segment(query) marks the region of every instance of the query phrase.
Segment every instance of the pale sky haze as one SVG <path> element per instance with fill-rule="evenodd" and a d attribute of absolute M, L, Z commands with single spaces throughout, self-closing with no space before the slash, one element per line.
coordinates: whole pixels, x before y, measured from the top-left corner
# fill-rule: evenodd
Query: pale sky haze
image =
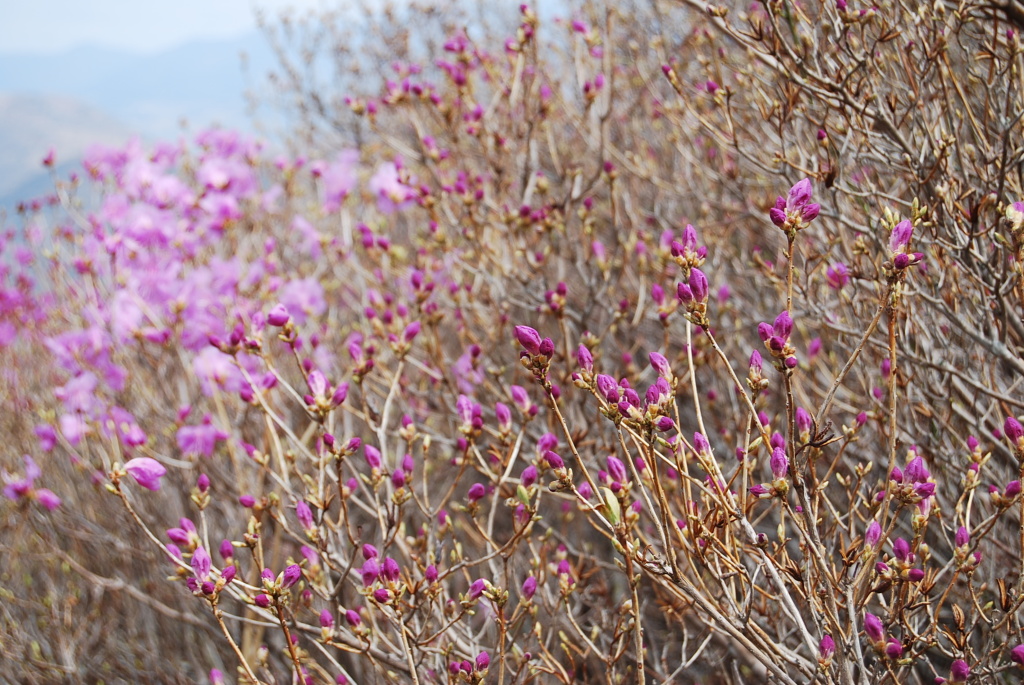
<path fill-rule="evenodd" d="M 322 0 L 0 0 L 0 53 L 22 53 L 53 54 L 84 46 L 124 49 L 134 52 L 156 53 L 191 40 L 234 38 L 255 30 L 254 10 L 258 7 L 274 13 L 289 7 L 302 11 L 343 4 L 345 0 L 329 2 Z"/>

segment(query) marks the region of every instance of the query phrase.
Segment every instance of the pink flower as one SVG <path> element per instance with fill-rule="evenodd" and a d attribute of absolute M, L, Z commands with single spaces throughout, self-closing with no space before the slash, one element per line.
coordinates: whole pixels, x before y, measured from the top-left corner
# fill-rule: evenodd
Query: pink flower
<path fill-rule="evenodd" d="M 125 471 L 134 478 L 139 485 L 150 490 L 155 491 L 160 489 L 160 480 L 166 473 L 165 467 L 155 460 L 148 457 L 137 457 L 126 463 L 124 467 Z"/>

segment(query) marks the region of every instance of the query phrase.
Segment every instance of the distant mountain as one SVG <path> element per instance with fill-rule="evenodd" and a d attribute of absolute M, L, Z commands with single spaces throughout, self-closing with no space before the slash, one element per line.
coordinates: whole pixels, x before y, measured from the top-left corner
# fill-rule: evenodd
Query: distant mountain
<path fill-rule="evenodd" d="M 258 34 L 254 33 L 235 40 L 191 42 L 153 55 L 139 55 L 123 51 L 91 47 L 79 48 L 55 55 L 0 54 L 0 92 L 69 96 L 106 111 L 145 136 L 157 138 L 175 137 L 180 133 L 182 120 L 187 121 L 193 130 L 214 124 L 245 129 L 251 128 L 246 113 L 244 92 L 253 83 L 259 83 L 274 62 L 272 51 Z"/>
<path fill-rule="evenodd" d="M 52 186 L 42 163 L 43 158 L 51 148 L 57 151 L 60 166 L 80 160 L 86 149 L 92 144 L 121 145 L 138 133 L 131 127 L 104 111 L 72 97 L 53 95 L 0 95 L 0 206 L 11 207 L 18 201 L 46 193 Z"/>

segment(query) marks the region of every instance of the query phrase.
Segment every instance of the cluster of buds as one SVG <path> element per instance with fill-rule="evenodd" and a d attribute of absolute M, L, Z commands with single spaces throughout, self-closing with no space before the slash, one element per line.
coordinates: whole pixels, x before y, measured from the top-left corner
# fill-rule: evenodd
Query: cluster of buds
<path fill-rule="evenodd" d="M 508 389 L 513 402 L 527 420 L 536 416 L 539 411 L 539 407 L 532 401 L 526 389 L 521 386 L 513 385 Z"/>
<path fill-rule="evenodd" d="M 905 471 L 895 466 L 890 475 L 890 482 L 894 490 L 894 496 L 903 503 L 910 504 L 917 504 L 933 496 L 935 492 L 935 483 L 930 481 L 931 475 L 925 465 L 922 456 L 914 456 L 907 464 Z"/>
<path fill-rule="evenodd" d="M 667 327 L 670 316 L 677 310 L 677 304 L 676 300 L 666 297 L 665 292 L 661 285 L 654 283 L 651 288 L 651 297 L 657 308 L 659 319 Z"/>
<path fill-rule="evenodd" d="M 982 556 L 980 551 L 970 552 L 970 533 L 965 527 L 961 526 L 957 531 L 954 539 L 955 543 L 954 556 L 960 569 L 967 573 L 973 572 L 980 564 Z"/>
<path fill-rule="evenodd" d="M 365 592 L 376 602 L 383 605 L 389 604 L 405 592 L 405 584 L 401 582 L 401 570 L 398 562 L 389 556 L 382 561 L 378 560 L 378 552 L 374 546 L 367 544 L 363 546 L 362 552 L 364 559 L 360 572 Z"/>
<path fill-rule="evenodd" d="M 395 355 L 400 358 L 404 357 L 410 350 L 413 342 L 421 330 L 421 323 L 418 321 L 413 321 L 405 326 L 401 334 L 392 333 L 388 335 L 388 340 L 390 347 Z"/>
<path fill-rule="evenodd" d="M 826 634 L 821 640 L 819 644 L 819 652 L 818 663 L 819 671 L 823 673 L 827 672 L 832 662 L 835 653 L 836 647 L 834 640 L 830 635 Z"/>
<path fill-rule="evenodd" d="M 688 282 L 677 284 L 677 297 L 685 309 L 685 318 L 695 325 L 706 328 L 709 324 L 707 316 L 707 305 L 709 293 L 708 281 L 704 273 L 699 268 L 692 268 L 689 273 Z"/>
<path fill-rule="evenodd" d="M 796 232 L 808 226 L 818 215 L 820 211 L 820 205 L 810 202 L 812 194 L 812 184 L 810 179 L 805 178 L 794 185 L 790 190 L 787 197 L 778 197 L 774 205 L 769 211 L 769 216 L 773 224 L 783 229 L 791 239 L 795 236 Z"/>
<path fill-rule="evenodd" d="M 784 446 L 774 447 L 770 460 L 770 466 L 773 478 L 772 482 L 755 485 L 749 488 L 749 492 L 754 496 L 760 499 L 766 499 L 774 497 L 785 497 L 789 489 L 789 484 L 786 479 L 789 469 L 789 461 L 786 455 Z"/>
<path fill-rule="evenodd" d="M 559 282 L 556 286 L 555 290 L 546 291 L 544 296 L 547 309 L 556 316 L 563 316 L 565 307 L 567 292 L 567 286 L 565 282 Z"/>
<path fill-rule="evenodd" d="M 864 619 L 864 628 L 866 636 L 877 653 L 893 660 L 898 660 L 902 657 L 903 651 L 903 647 L 900 641 L 893 637 L 891 637 L 886 641 L 884 627 L 882 621 L 877 617 L 870 613 L 866 613 Z"/>
<path fill-rule="evenodd" d="M 349 387 L 347 383 L 341 383 L 334 389 L 319 370 L 314 370 L 309 373 L 307 381 L 311 393 L 303 396 L 308 411 L 321 418 L 325 417 L 332 410 L 343 403 L 347 397 Z"/>
<path fill-rule="evenodd" d="M 268 608 L 272 603 L 271 598 L 276 598 L 286 596 L 288 590 L 296 584 L 302 577 L 302 568 L 296 564 L 292 564 L 279 574 L 275 575 L 271 569 L 267 568 L 263 569 L 261 576 L 262 587 L 266 591 L 257 595 L 254 599 L 255 605 L 261 608 Z"/>
<path fill-rule="evenodd" d="M 707 252 L 707 247 L 698 245 L 698 238 L 696 230 L 692 225 L 687 225 L 683 232 L 683 241 L 673 240 L 671 244 L 671 253 L 672 257 L 681 270 L 684 277 L 688 279 L 692 269 L 698 268 L 704 264 Z"/>
<path fill-rule="evenodd" d="M 555 350 L 555 345 L 551 338 L 541 338 L 536 330 L 528 326 L 516 326 L 514 330 L 516 339 L 523 349 L 520 355 L 520 361 L 525 368 L 531 371 L 537 380 L 542 381 L 546 379 L 549 366 Z"/>
<path fill-rule="evenodd" d="M 465 660 L 459 661 L 454 661 L 449 664 L 449 672 L 454 680 L 454 682 L 477 683 L 483 682 L 490 665 L 490 658 L 488 652 L 482 651 L 476 657 L 474 661 Z"/>
<path fill-rule="evenodd" d="M 997 485 L 991 485 L 989 488 L 989 493 L 994 505 L 1000 508 L 1009 508 L 1022 492 L 1021 483 L 1018 479 L 1008 483 L 1001 493 Z"/>
<path fill-rule="evenodd" d="M 582 389 L 589 389 L 594 381 L 594 361 L 593 356 L 589 349 L 582 343 L 578 346 L 577 353 L 577 362 L 580 370 L 572 374 L 572 379 L 575 386 Z"/>
<path fill-rule="evenodd" d="M 194 594 L 209 597 L 216 597 L 225 586 L 232 582 L 236 574 L 234 565 L 224 568 L 219 577 L 215 579 L 212 574 L 212 560 L 205 547 L 197 546 L 192 555 L 191 564 L 194 576 L 186 578 L 186 583 L 190 591 Z"/>
<path fill-rule="evenodd" d="M 469 439 L 479 435 L 483 426 L 482 409 L 480 405 L 461 393 L 456 401 L 456 410 L 461 422 L 458 430 Z"/>
<path fill-rule="evenodd" d="M 891 268 L 894 274 L 900 274 L 908 267 L 919 262 L 923 259 L 923 253 L 909 253 L 909 244 L 913 234 L 914 227 L 910 220 L 905 220 L 896 224 L 892 230 L 889 239 L 890 261 L 885 264 Z"/>
<path fill-rule="evenodd" d="M 759 336 L 774 359 L 780 371 L 790 370 L 796 367 L 798 363 L 795 349 L 790 342 L 790 338 L 793 328 L 793 320 L 788 311 L 783 311 L 776 318 L 773 324 L 763 322 L 758 325 L 758 332 Z"/>
<path fill-rule="evenodd" d="M 874 567 L 883 584 L 879 589 L 883 589 L 896 580 L 907 581 L 914 583 L 920 582 L 926 576 L 922 569 L 914 568 L 917 558 L 910 548 L 910 544 L 903 538 L 897 538 L 892 545 L 893 557 L 890 561 L 891 565 L 879 561 Z"/>
<path fill-rule="evenodd" d="M 769 382 L 763 375 L 763 360 L 761 354 L 755 349 L 750 356 L 748 368 L 747 384 L 755 397 L 763 391 L 767 389 Z"/>
<path fill-rule="evenodd" d="M 19 479 L 3 470 L 2 475 L 5 485 L 3 492 L 4 496 L 13 501 L 35 501 L 51 512 L 61 505 L 61 499 L 49 489 L 37 488 L 33 485 L 35 481 L 41 475 L 41 471 L 33 459 L 29 455 L 24 456 L 25 471 L 24 478 Z"/>

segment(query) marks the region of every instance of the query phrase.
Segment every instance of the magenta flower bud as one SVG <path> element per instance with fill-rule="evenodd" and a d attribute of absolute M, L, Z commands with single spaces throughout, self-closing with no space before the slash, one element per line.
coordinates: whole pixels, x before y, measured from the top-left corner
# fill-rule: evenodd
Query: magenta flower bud
<path fill-rule="evenodd" d="M 371 586 L 377 579 L 380 576 L 381 568 L 375 558 L 367 558 L 361 568 L 361 575 L 364 586 L 367 587 Z"/>
<path fill-rule="evenodd" d="M 477 502 L 486 495 L 486 487 L 480 483 L 475 483 L 470 488 L 467 494 L 469 501 L 473 503 Z"/>
<path fill-rule="evenodd" d="M 612 479 L 621 483 L 624 483 L 628 481 L 628 477 L 624 463 L 621 460 L 614 456 L 608 456 L 606 461 L 608 472 Z"/>
<path fill-rule="evenodd" d="M 577 350 L 577 362 L 580 368 L 588 372 L 593 372 L 593 357 L 586 345 L 580 344 Z"/>
<path fill-rule="evenodd" d="M 480 652 L 477 656 L 475 660 L 475 666 L 477 671 L 486 671 L 490 664 L 490 658 L 487 652 Z"/>
<path fill-rule="evenodd" d="M 1004 425 L 1004 433 L 1011 442 L 1015 444 L 1019 442 L 1024 435 L 1024 428 L 1021 424 L 1015 417 L 1010 416 L 1006 418 Z"/>
<path fill-rule="evenodd" d="M 885 646 L 885 655 L 892 660 L 897 660 L 902 656 L 903 648 L 900 641 L 893 637 L 888 640 Z"/>
<path fill-rule="evenodd" d="M 185 546 L 190 544 L 191 539 L 188 532 L 181 528 L 172 528 L 166 530 L 167 537 L 176 544 Z"/>
<path fill-rule="evenodd" d="M 770 466 L 774 479 L 779 480 L 784 478 L 788 472 L 789 463 L 783 448 L 776 448 L 773 452 L 770 459 Z"/>
<path fill-rule="evenodd" d="M 424 578 L 428 583 L 433 584 L 437 582 L 439 576 L 437 568 L 434 564 L 429 564 L 425 570 L 424 574 Z"/>
<path fill-rule="evenodd" d="M 399 566 L 396 560 L 390 557 L 387 557 L 382 564 L 380 574 L 385 581 L 392 582 L 396 582 L 399 580 L 401 571 Z"/>
<path fill-rule="evenodd" d="M 362 445 L 362 440 L 357 437 L 353 437 L 346 443 L 345 450 L 350 453 L 355 453 Z"/>
<path fill-rule="evenodd" d="M 391 483 L 395 489 L 400 489 L 404 487 L 406 483 L 406 477 L 405 472 L 399 469 L 397 469 L 391 473 Z"/>
<path fill-rule="evenodd" d="M 331 399 L 332 404 L 336 406 L 343 404 L 347 397 L 349 389 L 348 383 L 341 383 L 335 390 Z"/>
<path fill-rule="evenodd" d="M 655 370 L 657 374 L 663 378 L 672 378 L 672 370 L 670 364 L 665 356 L 657 352 L 649 352 L 649 360 L 651 367 Z"/>
<path fill-rule="evenodd" d="M 520 477 L 521 484 L 525 487 L 529 487 L 535 484 L 538 478 L 538 472 L 536 467 L 531 464 L 524 469 Z"/>
<path fill-rule="evenodd" d="M 191 561 L 191 566 L 197 578 L 201 580 L 208 580 L 211 569 L 212 561 L 210 556 L 204 547 L 198 546 L 194 552 Z"/>
<path fill-rule="evenodd" d="M 219 548 L 219 553 L 222 559 L 229 560 L 233 558 L 234 554 L 234 548 L 230 540 L 225 539 L 220 543 Z"/>
<path fill-rule="evenodd" d="M 301 526 L 306 530 L 311 530 L 314 526 L 313 515 L 309 506 L 303 500 L 296 503 L 296 516 Z"/>
<path fill-rule="evenodd" d="M 707 302 L 709 294 L 709 288 L 707 279 L 704 273 L 699 268 L 692 268 L 690 273 L 689 282 L 689 288 L 695 301 L 699 303 L 703 303 Z"/>
<path fill-rule="evenodd" d="M 917 456 L 909 462 L 904 473 L 904 483 L 923 483 L 931 476 L 925 465 L 922 457 Z"/>
<path fill-rule="evenodd" d="M 605 374 L 599 374 L 596 379 L 597 389 L 608 402 L 614 403 L 618 402 L 620 390 L 619 386 L 616 381 L 612 377 Z"/>
<path fill-rule="evenodd" d="M 213 595 L 216 589 L 215 582 L 207 580 L 200 585 L 200 589 L 203 594 L 208 596 Z"/>
<path fill-rule="evenodd" d="M 255 498 L 251 495 L 241 495 L 238 500 L 241 505 L 246 508 L 253 508 L 256 502 Z"/>
<path fill-rule="evenodd" d="M 272 326 L 277 327 L 283 327 L 289 322 L 291 318 L 287 309 L 283 304 L 278 304 L 271 309 L 267 316 L 267 323 Z"/>
<path fill-rule="evenodd" d="M 888 565 L 882 562 L 877 562 L 874 567 L 877 574 L 883 576 L 887 575 L 890 570 Z"/>
<path fill-rule="evenodd" d="M 864 629 L 867 636 L 872 642 L 879 643 L 884 639 L 884 627 L 880 619 L 871 613 L 866 613 L 864 617 Z"/>
<path fill-rule="evenodd" d="M 759 337 L 762 341 L 767 343 L 770 339 L 774 337 L 774 332 L 772 326 L 765 322 L 763 322 L 758 324 L 758 333 Z"/>
<path fill-rule="evenodd" d="M 210 485 L 210 479 L 204 472 L 198 476 L 197 481 L 197 488 L 200 493 L 205 493 L 209 491 Z"/>
<path fill-rule="evenodd" d="M 701 455 L 710 456 L 711 452 L 711 447 L 706 437 L 701 432 L 695 432 L 693 438 L 694 450 Z"/>
<path fill-rule="evenodd" d="M 826 660 L 831 658 L 834 655 L 836 647 L 834 641 L 831 636 L 826 634 L 821 640 L 819 644 L 819 653 L 821 658 Z"/>
<path fill-rule="evenodd" d="M 873 520 L 868 526 L 865 533 L 864 541 L 865 547 L 874 548 L 878 543 L 882 533 L 882 528 L 877 520 Z"/>
<path fill-rule="evenodd" d="M 549 450 L 544 453 L 544 458 L 551 469 L 558 470 L 565 468 L 564 462 L 558 454 Z"/>
<path fill-rule="evenodd" d="M 588 482 L 584 481 L 579 485 L 578 490 L 580 496 L 587 500 L 591 499 L 593 495 L 593 490 Z"/>
<path fill-rule="evenodd" d="M 487 581 L 484 579 L 476 579 L 471 585 L 469 589 L 468 596 L 468 600 L 475 600 L 479 598 L 487 588 Z"/>
<path fill-rule="evenodd" d="M 902 484 L 905 480 L 905 476 L 902 470 L 898 466 L 894 466 L 892 471 L 890 473 L 890 480 L 898 484 Z"/>
<path fill-rule="evenodd" d="M 970 542 L 970 533 L 965 527 L 961 526 L 958 529 L 955 535 L 955 545 L 958 547 L 962 547 L 968 545 Z"/>
<path fill-rule="evenodd" d="M 688 284 L 680 283 L 677 286 L 677 297 L 684 306 L 688 306 L 692 304 L 696 298 L 691 288 Z"/>
<path fill-rule="evenodd" d="M 761 484 L 757 484 L 748 488 L 749 493 L 754 496 L 760 498 L 771 496 L 771 492 L 768 488 Z"/>
<path fill-rule="evenodd" d="M 970 667 L 964 660 L 958 659 L 951 664 L 950 678 L 949 683 L 966 683 L 970 675 Z"/>
<path fill-rule="evenodd" d="M 910 547 L 908 541 L 901 537 L 895 540 L 892 547 L 894 556 L 901 562 L 906 562 L 910 554 Z"/>
<path fill-rule="evenodd" d="M 268 608 L 271 603 L 269 596 L 265 594 L 261 593 L 254 598 L 255 605 L 261 608 Z"/>
<path fill-rule="evenodd" d="M 522 596 L 528 600 L 532 599 L 537 589 L 537 579 L 531 575 L 523 582 L 522 589 Z"/>
<path fill-rule="evenodd" d="M 225 584 L 225 585 L 231 583 L 237 574 L 237 569 L 233 564 L 224 568 L 221 573 L 221 576 Z"/>
<path fill-rule="evenodd" d="M 166 473 L 165 467 L 155 460 L 148 457 L 136 457 L 127 462 L 124 466 L 125 471 L 134 478 L 139 485 L 152 491 L 160 490 L 160 480 Z"/>
<path fill-rule="evenodd" d="M 1011 661 L 1019 665 L 1024 666 L 1024 643 L 1015 647 L 1011 651 Z"/>
<path fill-rule="evenodd" d="M 913 233 L 913 224 L 908 220 L 904 220 L 895 226 L 890 236 L 889 243 L 890 252 L 893 256 L 906 252 Z"/>
<path fill-rule="evenodd" d="M 357 611 L 349 609 L 345 613 L 345 618 L 347 623 L 352 627 L 358 627 L 361 623 L 361 617 Z"/>
<path fill-rule="evenodd" d="M 367 462 L 371 469 L 379 469 L 381 466 L 381 454 L 377 448 L 368 444 L 364 444 L 364 455 Z"/>
<path fill-rule="evenodd" d="M 282 587 L 289 588 L 293 586 L 302 576 L 302 570 L 300 566 L 294 564 L 287 567 L 283 573 L 282 580 Z"/>
<path fill-rule="evenodd" d="M 755 349 L 750 356 L 749 365 L 749 370 L 756 375 L 761 375 L 763 368 L 763 362 L 761 354 Z"/>
<path fill-rule="evenodd" d="M 920 582 L 925 577 L 925 573 L 922 569 L 916 568 L 912 568 L 907 573 L 907 578 L 910 582 L 915 583 Z"/>
<path fill-rule="evenodd" d="M 392 595 L 391 591 L 385 588 L 377 588 L 373 593 L 373 597 L 377 602 L 381 604 L 385 604 L 389 603 L 392 599 Z"/>
<path fill-rule="evenodd" d="M 660 416 L 655 422 L 655 428 L 662 432 L 667 432 L 671 430 L 675 427 L 675 423 L 670 417 L 666 416 Z"/>
<path fill-rule="evenodd" d="M 788 311 L 782 311 L 776 318 L 772 326 L 772 329 L 775 335 L 787 340 L 790 336 L 793 328 L 793 320 Z"/>
<path fill-rule="evenodd" d="M 809 203 L 803 207 L 801 214 L 801 218 L 803 222 L 808 223 L 816 218 L 820 212 L 820 205 L 815 203 Z"/>
<path fill-rule="evenodd" d="M 1004 491 L 1004 497 L 1011 499 L 1015 497 L 1020 494 L 1021 490 L 1021 483 L 1019 480 L 1015 480 L 1008 483 Z"/>
<path fill-rule="evenodd" d="M 776 206 L 769 209 L 769 217 L 773 224 L 781 228 L 785 223 L 787 219 L 786 214 L 784 209 L 781 209 Z"/>
<path fill-rule="evenodd" d="M 805 178 L 798 182 L 790 189 L 786 202 L 786 206 L 790 208 L 799 208 L 804 206 L 810 201 L 813 187 L 809 178 Z"/>
<path fill-rule="evenodd" d="M 219 670 L 215 668 L 210 671 L 209 677 L 211 685 L 225 685 L 224 674 Z"/>
<path fill-rule="evenodd" d="M 495 405 L 495 416 L 498 423 L 501 427 L 506 428 L 510 427 L 512 418 L 510 410 L 508 406 L 498 401 Z"/>
<path fill-rule="evenodd" d="M 544 338 L 541 342 L 539 348 L 540 354 L 546 357 L 552 357 L 555 349 L 553 340 L 550 338 Z"/>
<path fill-rule="evenodd" d="M 330 629 L 334 627 L 334 618 L 332 614 L 328 609 L 324 609 L 321 613 L 319 619 L 321 628 L 325 628 Z"/>
<path fill-rule="evenodd" d="M 411 343 L 419 333 L 421 329 L 421 323 L 418 321 L 414 321 L 407 325 L 404 330 L 402 336 L 404 343 Z"/>
<path fill-rule="evenodd" d="M 519 325 L 514 328 L 514 334 L 516 339 L 519 343 L 529 354 L 534 355 L 540 354 L 541 339 L 539 333 L 532 327 Z"/>

